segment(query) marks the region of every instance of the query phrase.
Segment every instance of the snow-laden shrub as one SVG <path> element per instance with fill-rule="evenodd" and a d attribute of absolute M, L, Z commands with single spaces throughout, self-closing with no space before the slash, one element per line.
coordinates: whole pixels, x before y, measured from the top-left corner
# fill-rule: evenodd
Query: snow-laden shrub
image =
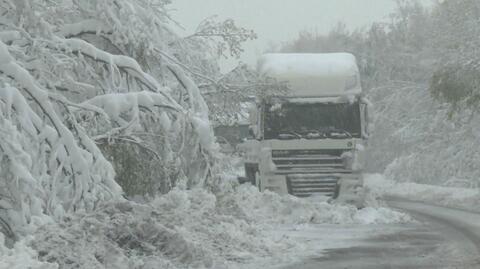
<path fill-rule="evenodd" d="M 155 262 L 157 266 L 171 266 L 175 263 L 189 265 L 194 264 L 208 266 L 212 263 L 211 254 L 204 251 L 200 244 L 188 241 L 172 226 L 168 227 L 168 218 L 161 222 L 158 219 L 161 214 L 151 207 L 126 202 L 110 204 L 92 214 L 77 217 L 63 224 L 54 224 L 41 228 L 37 233 L 35 240 L 31 241 L 31 245 L 39 251 L 39 259 L 53 263 L 57 263 L 61 268 L 143 268 L 147 264 Z"/>

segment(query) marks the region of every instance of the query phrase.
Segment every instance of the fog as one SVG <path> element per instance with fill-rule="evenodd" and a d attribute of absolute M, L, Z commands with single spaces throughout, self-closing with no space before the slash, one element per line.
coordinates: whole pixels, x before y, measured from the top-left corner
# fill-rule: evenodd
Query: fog
<path fill-rule="evenodd" d="M 53 0 L 0 0 L 0 269 L 287 269 L 480 268 L 480 0 Z"/>
<path fill-rule="evenodd" d="M 172 7 L 174 9 L 173 16 L 185 29 L 187 33 L 193 31 L 201 21 L 210 16 L 217 15 L 221 19 L 232 18 L 240 25 L 254 30 L 258 35 L 258 39 L 244 44 L 245 52 L 240 59 L 249 64 L 255 64 L 257 58 L 266 50 L 291 40 L 297 36 L 300 31 L 306 30 L 321 33 L 326 33 L 339 22 L 345 23 L 350 30 L 360 27 L 368 27 L 372 22 L 389 21 L 389 15 L 396 6 L 395 0 L 270 0 L 233 0 L 229 1 L 221 0 L 178 0 L 173 2 Z M 233 66 L 233 61 L 223 62 L 225 68 Z M 423 0 L 424 3 L 430 3 L 431 0 Z"/>

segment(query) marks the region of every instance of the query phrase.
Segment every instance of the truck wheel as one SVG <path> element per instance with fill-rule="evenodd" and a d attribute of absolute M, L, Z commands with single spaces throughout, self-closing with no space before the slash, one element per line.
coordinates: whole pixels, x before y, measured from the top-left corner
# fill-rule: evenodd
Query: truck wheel
<path fill-rule="evenodd" d="M 257 186 L 256 178 L 256 174 L 258 171 L 258 166 L 257 164 L 245 163 L 245 173 L 247 180 L 246 182 L 250 182 L 253 186 Z"/>

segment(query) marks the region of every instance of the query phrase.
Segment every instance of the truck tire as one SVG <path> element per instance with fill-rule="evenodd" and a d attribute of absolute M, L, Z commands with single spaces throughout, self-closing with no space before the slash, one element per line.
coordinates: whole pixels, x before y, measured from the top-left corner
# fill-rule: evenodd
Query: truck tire
<path fill-rule="evenodd" d="M 246 183 L 247 182 L 250 182 L 253 186 L 257 186 L 256 177 L 257 171 L 258 173 L 258 164 L 252 163 L 245 163 L 245 175 L 247 179 Z"/>

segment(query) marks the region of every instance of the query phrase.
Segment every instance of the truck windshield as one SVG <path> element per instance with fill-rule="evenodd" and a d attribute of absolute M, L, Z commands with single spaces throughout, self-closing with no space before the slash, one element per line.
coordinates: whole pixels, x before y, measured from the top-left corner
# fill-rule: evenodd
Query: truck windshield
<path fill-rule="evenodd" d="M 297 139 L 301 138 L 310 139 L 333 138 L 341 139 L 342 138 L 361 138 L 361 127 L 360 106 L 358 102 L 353 103 L 297 103 L 265 104 L 264 130 L 265 139 Z"/>

